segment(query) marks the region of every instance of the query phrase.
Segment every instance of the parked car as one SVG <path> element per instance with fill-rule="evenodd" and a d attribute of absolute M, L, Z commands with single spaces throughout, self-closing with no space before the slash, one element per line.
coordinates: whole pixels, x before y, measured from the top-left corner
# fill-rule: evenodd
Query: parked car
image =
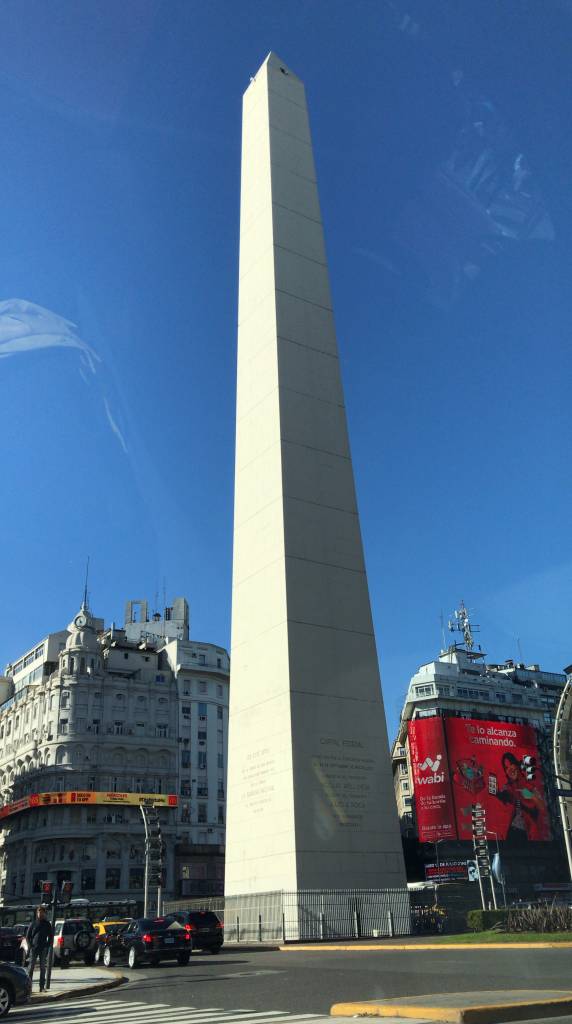
<path fill-rule="evenodd" d="M 0 1018 L 6 1016 L 13 1005 L 20 1005 L 27 1002 L 31 994 L 32 984 L 27 971 L 24 967 L 8 963 L 0 962 Z"/>
<path fill-rule="evenodd" d="M 87 965 L 93 964 L 95 960 L 95 954 L 97 946 L 96 934 L 90 919 L 77 917 L 59 920 L 55 923 L 53 944 L 54 948 L 54 966 L 67 967 L 72 960 L 82 960 Z"/>
<path fill-rule="evenodd" d="M 99 922 L 94 922 L 93 925 L 96 935 L 95 963 L 101 962 L 105 936 L 112 934 L 116 935 L 126 927 L 132 921 L 132 917 L 121 920 L 105 919 Z"/>
<path fill-rule="evenodd" d="M 224 924 L 213 911 L 203 911 L 189 910 L 172 912 L 169 917 L 177 921 L 190 931 L 192 936 L 193 948 L 208 951 L 214 954 L 219 953 L 224 941 Z"/>
<path fill-rule="evenodd" d="M 25 938 L 25 931 L 28 927 L 24 925 L 24 935 L 20 934 L 17 927 L 0 927 L 0 961 L 9 962 L 21 965 L 24 963 L 25 955 L 25 949 L 27 949 L 27 944 Z"/>
<path fill-rule="evenodd" d="M 180 965 L 188 964 L 192 948 L 191 932 L 171 918 L 141 918 L 133 921 L 114 934 L 110 932 L 101 938 L 103 951 L 102 958 L 106 967 L 110 967 L 117 963 L 127 963 L 132 970 L 145 963 L 155 965 L 164 960 L 177 960 Z"/>

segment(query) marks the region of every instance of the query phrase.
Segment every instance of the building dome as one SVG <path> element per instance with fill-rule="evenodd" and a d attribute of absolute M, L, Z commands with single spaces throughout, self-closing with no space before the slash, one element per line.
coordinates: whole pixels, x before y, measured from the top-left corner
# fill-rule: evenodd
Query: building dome
<path fill-rule="evenodd" d="M 66 643 L 66 651 L 76 651 L 86 653 L 99 653 L 100 649 L 92 613 L 84 602 L 79 611 L 67 628 L 70 634 Z"/>

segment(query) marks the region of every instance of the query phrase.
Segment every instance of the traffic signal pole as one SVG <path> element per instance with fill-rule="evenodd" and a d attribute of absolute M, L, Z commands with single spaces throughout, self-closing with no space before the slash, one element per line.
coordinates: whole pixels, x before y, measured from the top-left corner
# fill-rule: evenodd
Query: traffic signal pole
<path fill-rule="evenodd" d="M 52 911 L 51 915 L 52 937 L 47 961 L 45 986 L 46 990 L 50 990 L 54 953 L 54 942 L 55 926 L 57 914 L 57 887 L 54 883 L 52 893 Z"/>

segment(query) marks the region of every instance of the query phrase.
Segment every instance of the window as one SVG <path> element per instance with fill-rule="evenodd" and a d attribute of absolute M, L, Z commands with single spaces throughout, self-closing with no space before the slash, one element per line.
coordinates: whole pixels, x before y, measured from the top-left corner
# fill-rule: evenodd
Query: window
<path fill-rule="evenodd" d="M 168 703 L 168 699 L 164 697 L 160 697 L 159 699 L 158 697 L 158 703 L 161 704 L 166 704 Z"/>
<path fill-rule="evenodd" d="M 203 702 L 199 702 L 198 706 L 199 720 L 206 720 L 207 714 L 207 704 Z"/>
<path fill-rule="evenodd" d="M 217 657 L 217 667 L 220 668 L 222 667 L 222 662 L 220 657 Z"/>
<path fill-rule="evenodd" d="M 106 878 L 105 885 L 106 889 L 116 890 L 120 888 L 120 878 L 121 872 L 120 868 L 106 868 Z"/>
<path fill-rule="evenodd" d="M 220 779 L 218 783 L 218 787 L 217 796 L 218 800 L 224 800 L 225 798 L 225 794 L 224 787 L 221 780 Z"/>
<path fill-rule="evenodd" d="M 124 659 L 128 659 L 129 657 L 129 656 L 128 652 L 124 652 Z"/>
<path fill-rule="evenodd" d="M 191 706 L 189 705 L 182 705 L 182 713 L 183 717 L 187 718 L 190 717 L 191 713 Z"/>
<path fill-rule="evenodd" d="M 98 719 L 93 719 L 89 731 L 93 732 L 91 733 L 99 734 L 100 730 L 100 720 Z"/>
<path fill-rule="evenodd" d="M 161 723 L 156 726 L 156 736 L 162 738 L 167 738 L 167 733 L 168 727 L 166 723 Z"/>
<path fill-rule="evenodd" d="M 470 697 L 469 696 L 469 691 L 465 688 L 458 687 L 457 690 L 458 696 L 466 698 Z"/>
<path fill-rule="evenodd" d="M 206 663 L 206 659 L 204 654 L 199 654 L 199 664 L 203 665 Z"/>
<path fill-rule="evenodd" d="M 495 696 L 498 703 L 506 703 L 506 694 L 496 692 Z"/>
<path fill-rule="evenodd" d="M 206 824 L 207 820 L 207 803 L 198 803 L 198 824 Z"/>
<path fill-rule="evenodd" d="M 143 722 L 137 722 L 135 727 L 136 731 L 136 735 L 144 735 L 145 733 L 145 723 Z"/>
<path fill-rule="evenodd" d="M 70 695 L 69 691 L 62 691 L 61 696 L 61 708 L 68 708 L 69 706 Z"/>
<path fill-rule="evenodd" d="M 115 735 L 124 735 L 125 724 L 123 721 L 114 721 L 113 731 Z"/>
<path fill-rule="evenodd" d="M 61 718 L 59 724 L 59 730 L 60 734 L 67 734 L 68 732 L 68 719 L 66 718 Z"/>
<path fill-rule="evenodd" d="M 223 718 L 223 710 L 222 706 L 217 706 L 217 719 L 222 720 Z"/>
<path fill-rule="evenodd" d="M 197 785 L 197 798 L 208 798 L 208 785 L 203 782 Z"/>
<path fill-rule="evenodd" d="M 189 780 L 182 780 L 180 786 L 180 795 L 187 798 L 191 796 L 191 785 Z"/>
<path fill-rule="evenodd" d="M 515 704 L 521 704 L 523 703 L 523 699 L 522 695 L 513 693 L 512 698 L 512 702 Z"/>
<path fill-rule="evenodd" d="M 207 683 L 204 681 L 199 681 L 199 692 L 202 693 L 206 693 L 207 691 Z"/>
<path fill-rule="evenodd" d="M 224 766 L 223 754 L 218 752 L 217 757 L 217 767 L 221 770 Z"/>
<path fill-rule="evenodd" d="M 198 741 L 201 742 L 206 742 L 207 738 L 207 734 L 206 730 L 199 730 L 198 733 Z"/>
<path fill-rule="evenodd" d="M 412 806 L 412 801 L 411 797 L 405 797 L 403 801 L 403 804 L 405 808 L 410 809 Z"/>
<path fill-rule="evenodd" d="M 95 890 L 96 884 L 96 872 L 94 868 L 85 868 L 81 870 L 81 891 L 83 892 Z"/>
<path fill-rule="evenodd" d="M 409 781 L 402 781 L 401 784 L 401 789 L 403 793 L 408 793 L 409 791 Z"/>
<path fill-rule="evenodd" d="M 420 697 L 427 696 L 432 696 L 434 693 L 434 689 L 433 685 L 422 685 L 415 687 L 415 691 L 416 695 Z"/>
<path fill-rule="evenodd" d="M 143 889 L 144 885 L 144 869 L 141 867 L 131 867 L 129 870 L 129 889 Z"/>
<path fill-rule="evenodd" d="M 191 755 L 190 750 L 186 749 L 181 750 L 181 765 L 184 769 L 190 767 L 191 763 Z"/>
<path fill-rule="evenodd" d="M 157 674 L 156 677 L 156 683 L 164 683 L 165 681 L 165 675 L 163 674 Z"/>
<path fill-rule="evenodd" d="M 403 764 L 399 764 L 399 775 L 405 777 L 409 776 L 408 775 L 408 770 L 407 765 Z"/>
<path fill-rule="evenodd" d="M 224 805 L 219 804 L 218 807 L 218 824 L 220 825 L 224 824 Z"/>
<path fill-rule="evenodd" d="M 201 770 L 206 770 L 207 766 L 207 755 L 206 751 L 199 751 L 198 756 L 198 768 Z"/>

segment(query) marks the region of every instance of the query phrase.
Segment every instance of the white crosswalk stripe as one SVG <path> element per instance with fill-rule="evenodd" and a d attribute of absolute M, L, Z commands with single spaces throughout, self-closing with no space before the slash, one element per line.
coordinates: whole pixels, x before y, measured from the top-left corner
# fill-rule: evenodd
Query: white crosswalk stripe
<path fill-rule="evenodd" d="M 84 1024 L 154 1024 L 327 1024 L 331 1024 L 331 1017 L 317 1014 L 298 1014 L 274 1010 L 261 1011 L 244 1009 L 228 1010 L 218 1007 L 201 1008 L 190 1006 L 176 1006 L 160 1002 L 146 1002 L 142 1000 L 123 1000 L 99 998 L 84 999 L 17 1008 L 12 1011 L 12 1018 L 16 1024 Z"/>

